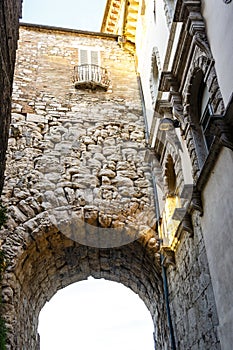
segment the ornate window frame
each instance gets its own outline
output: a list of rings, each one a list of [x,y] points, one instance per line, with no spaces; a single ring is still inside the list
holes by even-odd
[[[196,181],[203,167],[209,154],[210,150],[206,148],[206,142],[203,136],[202,126],[200,123],[201,119],[200,110],[198,107],[198,100],[200,100],[200,95],[199,91],[203,91],[203,83],[205,85],[210,97],[209,102],[211,103],[213,115],[223,115],[225,110],[220,88],[218,82],[213,60],[208,57],[199,48],[199,54],[193,61],[191,65],[187,81],[184,105],[185,105],[185,114],[186,128],[187,132],[186,137],[187,143],[193,166],[193,172],[194,178]]]

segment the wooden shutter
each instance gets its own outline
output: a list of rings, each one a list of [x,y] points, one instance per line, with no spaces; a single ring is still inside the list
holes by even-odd
[[[99,60],[99,51],[92,51],[90,52],[91,64],[100,65]]]
[[[88,61],[88,51],[89,50],[81,49],[79,51],[79,64],[81,65],[90,63]]]
[[[89,64],[98,65],[100,66],[100,54],[99,50],[93,50],[90,48],[91,49],[86,48],[88,49],[79,49],[79,65]]]

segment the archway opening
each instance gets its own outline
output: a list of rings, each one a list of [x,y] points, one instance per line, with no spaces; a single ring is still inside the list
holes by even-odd
[[[88,281],[83,281],[72,284],[56,293],[52,299],[45,305],[40,314],[38,331],[40,335],[40,350],[49,350],[53,349],[60,350],[66,348],[70,350],[75,349],[87,349],[106,350],[110,349],[115,350],[119,349],[124,350],[154,350],[154,344],[153,336],[154,326],[150,313],[141,299],[128,288],[124,286],[120,283],[108,281],[104,279],[95,279],[89,276]]]
[[[101,249],[83,246],[63,235],[50,223],[46,211],[33,219],[36,229],[30,234],[18,227],[7,239],[8,245],[11,240],[15,241],[21,237],[24,241],[24,247],[13,257],[10,250],[6,257],[12,262],[7,267],[3,281],[3,285],[9,286],[3,290],[4,314],[8,321],[7,326],[7,342],[10,349],[39,349],[38,321],[39,315],[43,307],[57,292],[74,283],[84,281],[90,276],[96,279],[103,279],[119,283],[128,288],[141,298],[150,313],[154,326],[154,340],[157,348],[162,348],[167,338],[167,331],[162,286],[157,263],[152,249],[148,244],[138,240],[121,247],[108,249]],[[9,298],[9,288],[14,290],[14,298]],[[92,337],[93,327],[89,328],[90,337]],[[77,326],[77,337],[81,334]],[[153,339],[153,331],[150,335]]]

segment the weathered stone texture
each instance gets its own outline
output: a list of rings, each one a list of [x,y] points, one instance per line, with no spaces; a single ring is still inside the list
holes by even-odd
[[[7,143],[11,114],[11,98],[13,77],[18,34],[18,27],[19,17],[21,13],[21,0],[1,0],[0,7],[0,71],[0,194],[3,186],[5,163],[5,155],[7,147]]]
[[[61,288],[71,283],[85,279],[90,275],[96,278],[105,278],[123,283],[140,295],[149,309],[156,325],[156,335],[158,347],[165,343],[164,318],[158,316],[164,313],[162,286],[159,274],[158,248],[155,229],[155,214],[150,169],[145,159],[145,148],[144,125],[133,58],[119,47],[115,38],[111,38],[22,27],[21,31],[14,84],[12,121],[9,140],[7,168],[3,199],[8,208],[9,218],[7,226],[1,233],[2,246],[10,262],[3,283],[4,310],[8,331],[8,349],[38,348],[39,341],[37,333],[38,314],[45,303]],[[72,78],[73,66],[78,64],[78,45],[101,47],[102,64],[110,71],[111,85],[107,92],[79,91],[73,87]],[[110,236],[115,228],[121,229],[121,237]],[[110,239],[105,235],[98,229],[109,229]]]
[[[203,236],[200,223],[200,217],[198,213],[193,213],[194,236],[190,238],[188,233],[184,234],[179,244],[175,255],[176,263],[176,268],[169,267],[167,271],[169,284],[170,296],[170,301],[172,316],[178,349],[221,349],[217,333],[218,321],[215,302],[212,285],[210,277],[206,252],[204,245]]]

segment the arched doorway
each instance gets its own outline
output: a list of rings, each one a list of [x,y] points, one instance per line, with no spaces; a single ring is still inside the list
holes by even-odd
[[[108,281],[104,279],[94,279],[90,276],[87,281],[75,283],[59,291],[44,307],[40,312],[38,332],[40,336],[40,346],[41,350],[83,349],[119,350],[139,350],[143,349],[148,350],[154,350],[154,345],[153,336],[154,328],[150,313],[140,298],[128,288],[119,283]]]

